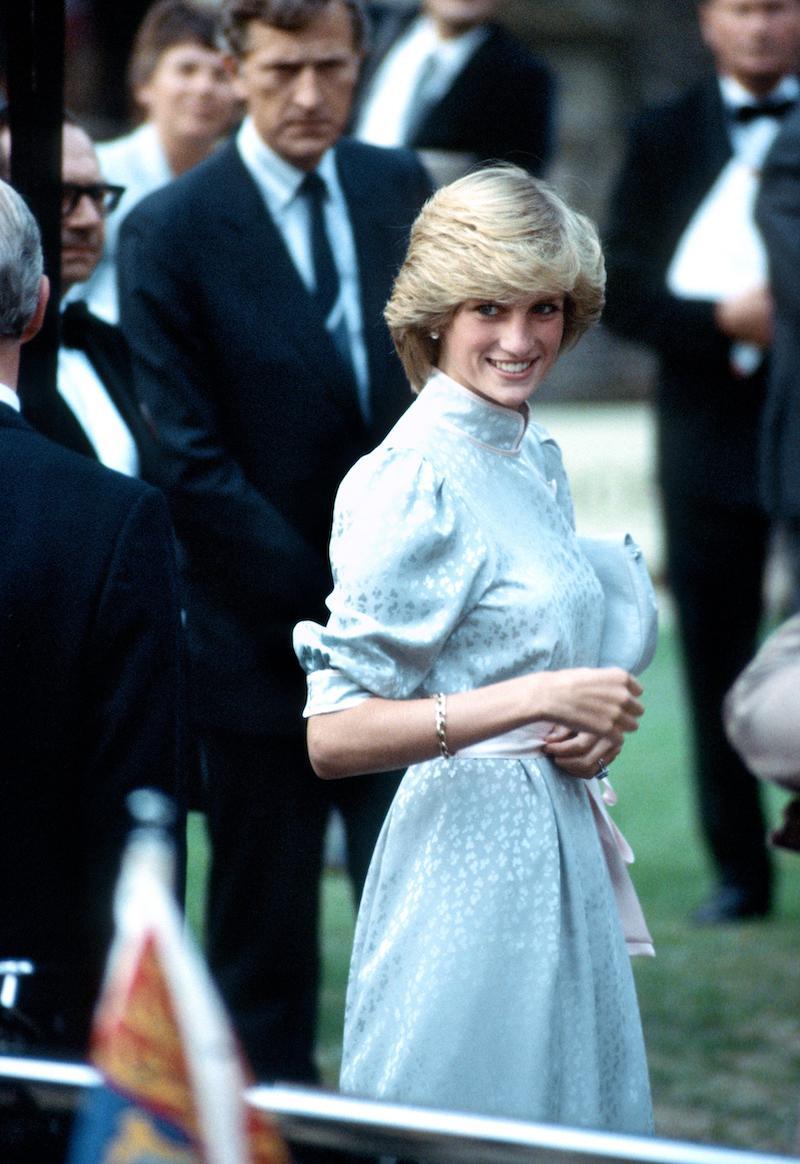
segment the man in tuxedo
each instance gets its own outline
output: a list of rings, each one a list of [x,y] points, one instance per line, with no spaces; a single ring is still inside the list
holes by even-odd
[[[775,329],[760,442],[760,478],[763,501],[768,512],[781,526],[792,572],[791,606],[794,613],[800,612],[800,104],[787,117],[764,162],[755,214],[766,243],[775,312]]]
[[[61,313],[61,335],[55,388],[40,382],[36,365],[28,366],[23,354],[19,385],[19,396],[26,419],[52,440],[129,475],[151,474],[158,454],[157,444],[131,391],[130,358],[121,332],[90,312],[80,293],[81,286],[92,274],[103,256],[106,216],[118,201],[123,189],[104,182],[94,146],[86,131],[68,118],[62,130]],[[8,179],[10,148],[8,125],[0,127],[0,175]]]
[[[797,64],[800,45],[800,1],[791,0],[699,0],[700,28],[716,70],[671,103],[646,111],[634,125],[612,201],[606,244],[608,271],[606,323],[620,335],[652,345],[660,360],[656,400],[659,472],[663,501],[668,575],[676,606],[687,675],[701,826],[719,878],[715,893],[693,915],[698,924],[725,922],[766,915],[771,903],[772,878],[757,784],[725,738],[721,716],[723,695],[752,655],[763,609],[761,596],[770,524],[757,499],[757,445],[771,327],[771,308],[763,252],[750,211],[758,171],[783,115],[798,96]]]
[[[495,20],[506,0],[423,0],[422,4],[402,8],[382,2],[369,6],[375,35],[359,89],[354,133],[359,139],[382,145],[404,145],[419,150],[434,175],[446,181],[480,161],[509,160],[539,175],[545,172],[555,146],[555,80],[549,67]]]
[[[112,895],[129,823],[125,802],[130,791],[145,784],[161,788],[179,803],[182,799],[179,624],[173,542],[167,508],[159,492],[62,448],[35,431],[20,415],[16,388],[21,346],[39,330],[47,299],[38,227],[19,194],[0,180],[0,534],[0,765],[4,798],[0,815],[0,1044],[40,1054],[84,1055],[112,927]]]
[[[121,321],[133,353],[136,386],[156,425],[165,461],[158,479],[167,492],[185,557],[187,624],[195,719],[205,758],[211,862],[207,920],[208,957],[255,1070],[263,1078],[314,1080],[318,898],[326,823],[335,802],[345,821],[349,870],[357,897],[397,778],[383,775],[342,782],[318,782],[308,763],[301,715],[306,688],[290,642],[295,622],[322,614],[331,583],[326,553],[335,489],[354,460],[377,442],[411,399],[381,314],[412,222],[431,185],[415,156],[339,139],[347,120],[362,50],[363,12],[357,0],[230,0],[222,6],[236,84],[248,112],[239,131],[216,155],[137,205],[121,228],[120,263]]]

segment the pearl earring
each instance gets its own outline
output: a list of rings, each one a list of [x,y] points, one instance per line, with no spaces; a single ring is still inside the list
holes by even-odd
[[[431,333],[430,334],[430,338],[435,341],[439,340],[440,336],[438,332],[433,332]]]

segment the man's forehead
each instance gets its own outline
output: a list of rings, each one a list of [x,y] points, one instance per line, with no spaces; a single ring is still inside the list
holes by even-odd
[[[263,46],[250,51],[263,64],[281,64],[320,63],[329,61],[346,60],[353,56],[354,50],[352,46],[344,43],[340,45],[323,44],[315,45],[298,43],[294,45],[285,45]]]
[[[94,146],[87,134],[77,126],[65,124],[62,131],[62,180],[96,182],[102,181],[102,175]],[[0,130],[0,151],[10,153],[11,140],[9,126],[2,126]]]
[[[245,46],[245,55],[257,56],[260,61],[267,63],[293,63],[343,59],[350,57],[354,51],[352,22],[345,8],[329,10],[336,13],[332,21],[327,14],[298,29],[283,29],[256,19],[248,25]]]
[[[742,15],[749,15],[760,12],[765,13],[779,13],[785,11],[800,12],[800,0],[705,0],[705,9],[722,11]]]
[[[75,126],[65,125],[63,129],[62,150],[62,172],[65,180],[101,181],[101,173],[97,155],[91,140],[84,131]]]

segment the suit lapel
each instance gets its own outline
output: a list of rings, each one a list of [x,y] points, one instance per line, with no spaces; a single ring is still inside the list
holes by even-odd
[[[721,97],[717,81],[715,77],[698,89],[695,103],[691,110],[693,126],[687,134],[687,140],[696,142],[695,151],[687,164],[685,174],[686,188],[693,202],[692,211],[699,205],[733,155]]]
[[[140,475],[147,479],[151,477],[161,455],[155,434],[134,396],[130,363],[126,343],[120,331],[88,312],[85,322],[85,352],[98,377],[130,432],[138,450]]]
[[[416,126],[416,131],[410,139],[410,145],[422,141],[439,140],[443,132],[443,127],[461,127],[464,122],[464,110],[477,111],[480,118],[481,103],[475,100],[476,91],[482,93],[493,84],[492,80],[497,74],[497,70],[505,65],[504,59],[497,60],[500,31],[497,26],[491,26],[489,33],[453,79],[452,83],[442,97],[429,108]]]
[[[96,459],[96,452],[83,428],[54,384],[47,383],[43,385],[33,373],[38,370],[27,368],[23,350],[19,390],[19,396],[23,415],[37,431],[59,444],[74,451]]]
[[[281,234],[264,204],[261,194],[241,159],[235,144],[231,143],[226,149],[230,181],[225,181],[226,203],[221,219],[223,229],[236,239],[235,256],[237,287],[249,289],[253,302],[247,307],[276,336],[293,347],[298,364],[307,366],[317,381],[335,400],[344,413],[360,425],[360,417],[353,377],[342,361],[317,306],[298,273]]]
[[[390,294],[394,276],[403,259],[408,227],[412,224],[398,224],[396,215],[385,214],[385,198],[372,189],[371,172],[363,163],[361,153],[356,144],[343,138],[336,147],[338,172],[348,206],[357,257],[365,343],[367,354],[373,429],[382,433],[395,418],[389,395],[379,388],[390,378],[389,364],[396,359],[392,343],[383,318],[383,311]],[[390,409],[384,417],[384,404]]]
[[[30,425],[18,411],[12,406],[4,401],[0,400],[0,427],[15,429],[19,429],[25,431],[32,431]]]

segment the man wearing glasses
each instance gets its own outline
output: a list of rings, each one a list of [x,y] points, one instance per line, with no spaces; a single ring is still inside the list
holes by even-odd
[[[63,125],[61,240],[61,341],[58,354],[57,391],[48,395],[37,393],[35,402],[26,394],[24,380],[20,395],[25,416],[34,426],[55,441],[130,476],[142,476],[152,467],[157,447],[132,393],[128,351],[121,332],[90,313],[80,294],[83,284],[93,273],[104,253],[106,216],[117,206],[124,188],[104,183],[92,141],[81,127],[69,120]],[[7,178],[10,155],[8,128],[0,130],[0,176]]]

